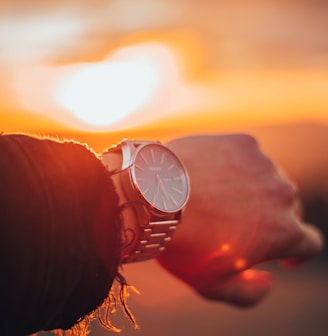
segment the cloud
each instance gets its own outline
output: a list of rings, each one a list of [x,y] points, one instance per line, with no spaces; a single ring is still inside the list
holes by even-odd
[[[16,62],[54,60],[73,62],[87,59],[91,55],[107,54],[109,50],[117,44],[120,39],[137,32],[152,31],[162,31],[181,28],[198,33],[209,47],[208,50],[215,65],[226,67],[231,66],[281,65],[294,66],[326,62],[328,51],[328,22],[325,15],[328,5],[326,1],[316,0],[311,2],[302,0],[290,2],[279,0],[247,0],[200,1],[180,0],[90,0],[50,1],[46,2],[32,0],[26,1],[4,2],[0,9],[0,58]]]
[[[66,10],[58,10],[46,12],[36,12],[25,14],[20,12],[6,13],[1,16],[0,25],[0,37],[1,59],[10,62],[22,62],[35,61],[45,59],[51,56],[59,50],[63,50],[71,46],[78,37],[84,32],[85,28],[84,24],[77,16],[73,15]]]
[[[165,3],[160,1],[141,0],[137,2],[126,0],[114,1],[65,1],[41,3],[37,1],[16,2],[10,6],[2,6],[0,13],[0,61],[19,62],[37,62],[57,58],[61,55],[66,56],[71,53],[76,54],[81,53],[81,60],[86,56],[82,54],[97,48],[102,48],[105,44],[110,50],[113,35],[124,35],[136,31],[146,29],[156,29],[168,25],[171,20],[173,13]]]

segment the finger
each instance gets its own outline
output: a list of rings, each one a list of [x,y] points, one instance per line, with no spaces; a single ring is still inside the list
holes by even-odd
[[[295,259],[299,262],[319,255],[323,248],[324,244],[324,239],[320,230],[314,225],[304,222],[297,217],[293,211],[290,211],[279,218],[280,220],[271,234],[271,243],[267,245],[267,249],[264,256],[260,261],[269,260]]]
[[[302,223],[300,226],[300,235],[298,239],[294,241],[294,245],[293,243],[285,255],[284,262],[285,264],[292,265],[297,264],[315,256],[319,255],[323,248],[324,244],[324,239],[323,235],[318,228],[310,224]]]
[[[249,269],[239,273],[224,283],[221,282],[212,286],[198,291],[202,296],[208,299],[218,301],[222,301],[239,306],[245,307],[255,305],[264,298],[270,290],[272,285],[272,277],[269,272]]]

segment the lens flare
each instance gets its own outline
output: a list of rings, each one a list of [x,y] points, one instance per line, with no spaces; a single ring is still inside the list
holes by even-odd
[[[240,259],[235,260],[234,265],[235,269],[238,270],[242,270],[246,269],[247,265],[247,260],[243,258],[238,258]]]
[[[123,120],[133,112],[139,109],[149,101],[156,91],[159,80],[159,75],[156,68],[149,62],[141,60],[129,61],[105,62],[98,64],[86,64],[64,81],[54,93],[54,97],[57,103],[62,107],[68,110],[85,123],[95,126],[102,126],[111,125]]]

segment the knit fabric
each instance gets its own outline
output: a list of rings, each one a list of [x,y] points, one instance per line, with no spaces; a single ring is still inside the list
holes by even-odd
[[[80,319],[97,308],[106,297],[116,276],[120,260],[120,219],[118,207],[118,200],[112,181],[98,158],[85,146],[72,142],[61,142],[48,139],[41,139],[25,135],[13,134],[0,136],[0,255],[1,259],[0,296],[0,334],[13,336],[29,334],[40,330],[69,329]]]

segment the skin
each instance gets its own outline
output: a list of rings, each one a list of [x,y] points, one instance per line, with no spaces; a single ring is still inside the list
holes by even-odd
[[[191,286],[195,291],[208,299],[227,302],[241,306],[248,306],[258,303],[269,291],[272,284],[272,275],[268,272],[253,267],[269,260],[281,260],[288,264],[300,263],[320,253],[323,245],[322,235],[315,227],[301,221],[301,210],[295,185],[285,177],[279,173],[270,159],[262,153],[255,139],[246,135],[222,135],[220,136],[200,136],[181,138],[166,143],[179,157],[185,165],[189,174],[191,185],[191,195],[180,224],[167,248],[158,258],[161,265],[175,276]]]

